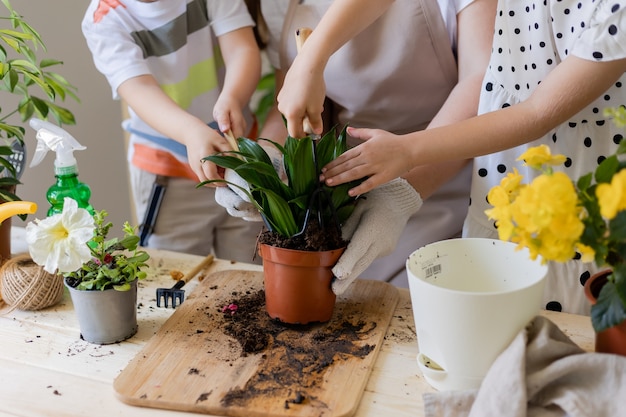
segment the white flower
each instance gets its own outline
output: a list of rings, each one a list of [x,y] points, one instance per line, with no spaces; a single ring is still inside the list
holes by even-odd
[[[26,226],[26,240],[29,246],[29,251],[33,261],[39,265],[43,265],[45,270],[50,273],[61,273],[75,271],[91,259],[91,253],[87,243],[94,235],[95,225],[93,217],[86,209],[78,208],[77,202],[70,198],[65,198],[62,213],[56,214],[41,220],[37,219]]]

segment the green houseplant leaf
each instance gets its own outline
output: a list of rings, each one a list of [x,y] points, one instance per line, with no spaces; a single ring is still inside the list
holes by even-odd
[[[64,63],[58,59],[46,58],[38,62],[36,52],[46,50],[45,44],[37,31],[25,21],[21,15],[13,8],[9,0],[0,0],[5,13],[0,15],[0,94],[17,96],[18,104],[10,110],[6,105],[0,108],[0,149],[2,149],[3,161],[14,152],[11,146],[14,139],[23,144],[25,129],[11,121],[11,116],[18,114],[22,124],[34,116],[44,119],[52,118],[59,124],[75,124],[74,116],[71,111],[54,103],[59,100],[64,101],[68,96],[79,102],[75,87],[59,74],[50,70]],[[0,177],[13,178],[11,183],[0,183],[0,200],[9,201],[19,200],[18,196],[11,191],[19,182],[15,171],[10,164],[0,162]],[[27,216],[20,216],[23,220]]]
[[[359,181],[335,187],[329,187],[319,182],[321,168],[346,150],[346,127],[338,134],[335,129],[328,132],[316,143],[309,137],[298,139],[287,137],[284,146],[262,137],[257,142],[246,138],[237,138],[239,150],[222,153],[205,157],[204,160],[212,162],[223,168],[234,170],[248,183],[249,190],[234,184],[229,184],[246,192],[259,210],[269,230],[287,238],[292,238],[301,234],[310,219],[316,219],[321,226],[339,228],[352,212],[357,199],[348,195],[347,191]],[[261,145],[263,140],[276,148],[282,157],[282,161],[287,179],[282,181],[275,168],[277,162],[273,161]],[[226,180],[210,180],[197,185],[200,186],[211,183],[224,183]]]

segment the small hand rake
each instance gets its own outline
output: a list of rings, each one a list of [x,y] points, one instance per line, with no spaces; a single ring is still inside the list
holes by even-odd
[[[169,307],[171,301],[171,308],[176,308],[177,304],[180,305],[184,300],[184,295],[185,291],[181,288],[196,275],[212,263],[214,259],[214,255],[208,255],[205,258],[181,279],[177,281],[175,285],[171,288],[157,288],[156,293],[156,301],[157,307],[161,307],[161,300],[163,300],[165,308]]]

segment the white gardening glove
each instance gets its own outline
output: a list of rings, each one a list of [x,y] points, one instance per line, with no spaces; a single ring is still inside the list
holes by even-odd
[[[397,178],[372,190],[363,196],[342,228],[342,237],[350,242],[342,255],[332,270],[335,277],[332,284],[332,291],[338,295],[342,294],[355,279],[377,258],[387,255],[393,251],[404,228],[409,218],[422,207],[422,199],[418,192],[404,179]]]
[[[228,214],[234,217],[242,218],[247,221],[263,221],[258,210],[250,200],[247,194],[242,190],[235,186],[229,185],[222,187],[217,187],[215,193],[215,201],[227,210]],[[248,183],[234,171],[230,169],[226,169],[224,175],[224,179],[229,182],[244,188],[248,190]]]
[[[227,182],[238,185],[239,187],[230,185],[223,187],[217,187],[215,194],[215,199],[217,203],[226,209],[230,216],[242,218],[247,221],[262,221],[262,218],[257,208],[250,201],[248,196],[240,187],[249,190],[248,183],[234,171],[230,169],[225,169],[224,178]],[[269,156],[276,171],[279,177],[283,182],[287,183],[287,178],[283,163],[282,154],[271,144],[262,143],[261,146]]]

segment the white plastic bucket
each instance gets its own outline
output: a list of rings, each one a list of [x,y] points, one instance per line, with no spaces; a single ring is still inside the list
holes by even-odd
[[[419,349],[418,366],[427,382],[437,390],[462,390],[478,388],[494,360],[507,347],[517,334],[539,313],[547,269],[538,258],[535,262],[530,259],[528,250],[516,250],[516,244],[498,240],[475,238],[445,240],[424,246],[410,255],[406,264]]]

